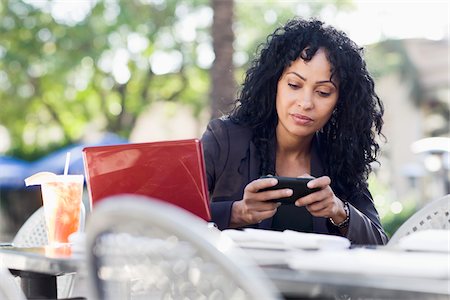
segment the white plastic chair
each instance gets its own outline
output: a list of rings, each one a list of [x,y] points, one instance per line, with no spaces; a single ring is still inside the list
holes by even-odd
[[[14,246],[19,247],[38,247],[43,246],[48,244],[47,232],[43,207],[42,206],[34,212],[25,222],[21,227],[14,237],[13,242]]]
[[[0,299],[5,300],[25,300],[26,298],[21,289],[9,271],[5,269],[0,266]]]
[[[21,227],[14,237],[13,242],[14,246],[19,247],[38,247],[43,246],[48,244],[47,230],[44,212],[44,207],[42,206],[34,212],[25,222]],[[80,218],[80,232],[84,231],[85,217],[85,210],[84,205],[81,205]]]
[[[398,243],[401,238],[414,232],[429,229],[450,229],[450,193],[429,203],[415,213],[398,228],[389,241],[387,245],[394,245]]]
[[[89,299],[210,299],[278,299],[279,296],[272,284],[255,264],[226,236],[221,234],[217,229],[208,227],[206,222],[175,206],[142,196],[130,195],[120,195],[107,198],[99,202],[88,219],[87,228],[86,251],[88,278],[90,285]]]

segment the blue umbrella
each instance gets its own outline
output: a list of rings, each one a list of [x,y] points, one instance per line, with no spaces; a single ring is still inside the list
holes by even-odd
[[[59,149],[32,163],[30,167],[30,175],[43,171],[50,172],[57,174],[63,174],[65,163],[66,156],[67,152],[71,152],[71,159],[69,167],[69,174],[84,174],[83,164],[82,159],[82,150],[85,146],[81,144],[74,144],[69,146]]]
[[[32,163],[31,168],[31,174],[44,171],[51,172],[57,174],[63,174],[65,165],[67,151],[71,153],[71,158],[68,171],[68,174],[85,174],[82,156],[82,151],[85,147],[92,146],[98,146],[118,144],[123,144],[128,142],[127,140],[112,133],[107,133],[102,136],[102,138],[92,143],[86,143],[82,144],[80,143],[71,145],[53,152],[42,158]]]
[[[78,143],[59,149],[36,161],[30,163],[19,159],[5,156],[0,156],[0,188],[21,188],[25,187],[24,183],[24,179],[36,173],[45,171],[63,175],[67,151],[71,153],[71,159],[68,172],[70,174],[85,174],[82,156],[82,149],[89,146],[97,146],[119,144],[123,144],[128,142],[127,140],[112,133],[106,133],[97,141],[89,143]]]
[[[0,156],[0,187],[11,188],[24,187],[24,180],[28,175],[30,164],[29,162],[15,158],[7,156]]]

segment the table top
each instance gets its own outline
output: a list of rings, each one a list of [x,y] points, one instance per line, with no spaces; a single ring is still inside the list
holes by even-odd
[[[270,279],[274,282],[276,286],[285,296],[324,297],[334,297],[338,295],[345,295],[356,298],[405,299],[422,299],[426,298],[441,299],[449,299],[450,291],[449,275],[450,271],[450,255],[442,253],[412,253],[379,249],[367,250],[374,264],[380,264],[380,269],[372,268],[359,260],[361,251],[365,256],[365,250],[351,249],[342,252],[330,250],[322,251],[282,250],[252,249],[245,249],[249,256],[253,257]],[[436,272],[436,275],[424,272],[422,266],[406,268],[406,272],[412,272],[406,275],[398,270],[399,266],[394,263],[389,266],[392,260],[386,259],[386,254],[401,257],[398,261],[403,265],[410,258],[425,260],[443,265],[437,270],[435,265],[430,264],[429,268],[434,272],[436,270],[445,272]],[[353,257],[353,266],[346,269],[340,269],[341,265],[347,261],[349,257]],[[342,262],[337,262],[333,265],[323,257],[341,257]],[[290,260],[303,260],[308,261],[296,267]],[[414,265],[414,259],[409,263]]]
[[[0,246],[0,266],[10,269],[31,272],[40,273],[50,275],[59,275],[73,273],[79,271],[79,266],[84,264],[84,258],[78,254],[73,254],[70,246],[54,247],[44,246],[46,247],[37,247],[27,248],[8,246]]]
[[[359,273],[353,272],[339,272],[335,270],[318,270],[293,268],[287,264],[283,258],[293,254],[283,250],[277,250],[245,249],[248,254],[253,257],[284,296],[321,297],[333,297],[337,295],[344,295],[358,297],[374,297],[382,299],[412,299],[432,297],[434,299],[449,299],[450,291],[449,277],[434,277],[404,276],[384,274],[378,274],[364,271],[364,265]],[[8,246],[0,246],[0,265],[10,269],[58,276],[64,274],[78,272],[84,274],[85,270],[85,258],[81,255],[71,253],[70,248],[62,248],[56,249],[48,247],[26,248],[20,248]],[[295,251],[294,255],[301,253],[306,256],[312,253],[308,252]],[[447,264],[450,264],[450,258],[447,254]]]
[[[417,299],[423,299],[429,297],[436,299],[449,299],[450,291],[450,285],[448,279],[401,278],[393,276],[382,276],[358,274],[346,274],[329,272],[313,271],[310,270],[306,271],[293,270],[286,266],[265,266],[263,269],[270,279],[274,282],[276,287],[286,296],[302,295],[306,297],[333,297],[337,295],[346,295],[357,298]]]

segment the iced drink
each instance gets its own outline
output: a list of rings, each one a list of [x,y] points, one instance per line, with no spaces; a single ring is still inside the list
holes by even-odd
[[[52,178],[52,180],[41,183],[42,196],[46,222],[48,231],[48,238],[49,244],[68,243],[68,239],[69,235],[77,231],[79,227],[80,209],[82,197],[84,179],[83,175],[57,175]]]

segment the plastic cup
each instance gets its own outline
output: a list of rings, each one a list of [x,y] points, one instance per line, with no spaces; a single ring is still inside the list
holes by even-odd
[[[50,245],[55,245],[69,242],[68,238],[73,233],[78,231],[80,222],[80,209],[82,198],[84,179],[83,175],[54,175],[51,179],[41,183],[41,187],[44,210],[45,218],[48,231],[48,241]]]

